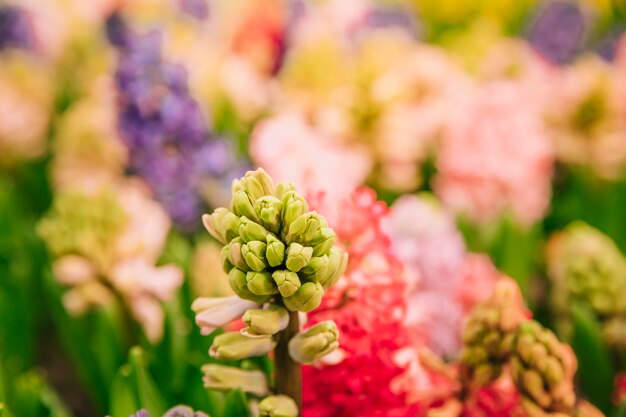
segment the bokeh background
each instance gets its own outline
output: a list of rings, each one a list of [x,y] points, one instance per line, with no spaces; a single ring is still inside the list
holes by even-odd
[[[0,0],[0,414],[18,417],[126,416],[143,407],[156,417],[180,402],[216,417],[244,416],[250,398],[237,391],[223,393],[203,387],[201,366],[213,360],[206,354],[212,338],[201,335],[189,305],[197,296],[230,295],[218,247],[201,225],[201,214],[229,203],[231,180],[260,165],[276,180],[293,181],[311,200],[311,206],[326,215],[352,256],[349,270],[334,298],[348,297],[315,314],[339,321],[351,362],[305,370],[305,416],[417,416],[425,398],[435,399],[434,384],[416,363],[390,359],[407,346],[425,346],[444,361],[459,356],[462,326],[471,310],[489,296],[501,273],[516,279],[535,318],[572,346],[578,359],[577,392],[610,416],[626,415],[626,43],[626,2],[613,0]],[[270,371],[271,361],[266,357],[240,364]]]

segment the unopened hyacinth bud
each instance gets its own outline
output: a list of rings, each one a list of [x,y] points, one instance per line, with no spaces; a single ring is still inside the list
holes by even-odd
[[[280,228],[282,209],[282,202],[277,197],[271,196],[265,196],[255,201],[254,209],[263,225],[269,230],[278,234]]]
[[[320,230],[323,227],[327,227],[325,219],[315,212],[309,212],[304,214],[303,214],[294,220],[290,225],[285,238],[288,242],[297,242],[308,246],[310,243]]]
[[[494,380],[500,375],[503,365],[510,356],[515,333],[520,323],[527,319],[528,314],[523,305],[523,300],[517,284],[511,279],[506,278],[501,280],[497,285],[491,297],[473,311],[469,317],[464,329],[462,336],[464,346],[461,352],[461,369],[464,380],[468,383],[475,386],[482,386]]]
[[[274,348],[275,342],[271,336],[250,338],[238,332],[230,332],[219,335],[215,338],[209,352],[212,357],[223,360],[239,360],[251,357],[261,356],[269,352]]]
[[[206,214],[202,216],[202,220],[205,227],[215,239],[224,244],[228,243],[233,239],[239,235],[239,225],[240,221],[238,217],[228,210],[224,208],[217,208],[212,215]]]
[[[222,327],[226,325],[234,320],[239,318],[246,310],[257,308],[258,304],[252,301],[242,299],[238,296],[230,297],[202,297],[195,300],[191,307],[196,315],[195,321],[201,329],[203,334],[209,334],[217,328]]]
[[[284,297],[283,300],[285,305],[289,310],[294,311],[308,312],[313,310],[320,305],[324,292],[323,288],[320,283],[306,282],[290,297]]]
[[[259,417],[298,417],[299,411],[295,401],[289,397],[284,395],[268,396],[259,403]]]
[[[319,229],[316,235],[310,243],[313,247],[313,256],[319,256],[326,253],[334,246],[335,240],[335,234],[332,228],[324,227]]]
[[[239,235],[245,243],[252,241],[260,241],[265,242],[267,236],[269,232],[261,225],[243,216],[240,220]]]
[[[576,399],[573,384],[573,380],[577,365],[575,355],[568,345],[560,343],[553,333],[535,321],[521,323],[516,333],[511,354],[511,374],[514,382],[523,397],[522,403],[529,414],[537,416],[539,411],[546,413],[562,413],[566,415],[572,415]]]
[[[283,297],[290,297],[301,287],[301,283],[298,275],[294,272],[286,270],[278,270],[273,272],[272,277],[277,286],[280,293]]]
[[[241,253],[246,263],[252,270],[257,272],[265,270],[268,266],[265,256],[266,250],[266,243],[259,241],[253,241],[246,244],[242,245],[241,249]]]
[[[564,231],[553,236],[550,240],[547,251],[548,271],[554,287],[552,301],[558,317],[559,332],[567,337],[570,320],[571,306],[578,302],[590,306],[602,323],[618,316],[626,315],[626,282],[626,259],[612,240],[597,230],[581,222],[570,224]]]
[[[308,205],[305,199],[296,192],[294,191],[289,191],[285,196],[283,200],[283,214],[282,231],[285,235],[288,233],[290,225],[299,217],[304,214],[308,212]]]
[[[233,268],[229,273],[229,283],[234,293],[241,298],[248,300],[253,301],[257,303],[262,304],[269,300],[270,296],[268,295],[262,295],[254,294],[248,287],[247,273],[237,268]]]
[[[242,250],[244,244],[238,236],[237,238],[233,239],[228,246],[229,248],[229,259],[231,264],[235,267],[240,269],[246,271],[250,270],[250,268],[245,260],[243,255]]]
[[[214,237],[226,245],[221,254],[222,265],[229,276],[231,287],[240,297],[257,302],[274,301],[292,311],[309,311],[319,306],[324,290],[336,282],[344,272],[347,264],[347,254],[335,244],[335,233],[328,226],[323,216],[309,210],[305,200],[290,183],[281,183],[275,186],[270,178],[261,168],[232,183],[231,211],[219,208],[211,215],[204,216],[206,227]]]
[[[291,339],[288,346],[290,355],[294,361],[305,364],[311,363],[327,355],[335,350],[339,347],[339,333],[335,323],[331,321],[324,321],[313,326],[304,332],[299,333]]]
[[[307,265],[311,259],[313,251],[312,247],[305,247],[298,243],[292,243],[287,249],[286,253],[286,257],[285,264],[290,271],[297,272],[299,271]]]
[[[289,322],[289,314],[282,306],[272,305],[265,309],[255,309],[249,310],[243,315],[242,320],[248,327],[242,330],[242,334],[251,337],[262,335],[273,335],[285,329]]]
[[[274,236],[268,234],[266,238],[267,245],[266,252],[266,258],[268,263],[271,267],[275,267],[283,263],[285,256],[285,247],[284,243],[279,240]]]
[[[260,296],[269,296],[274,294],[278,292],[272,277],[269,272],[259,272],[251,271],[246,274],[247,288],[254,294]]]
[[[265,375],[262,371],[254,370],[245,370],[233,367],[215,364],[207,364],[202,366],[203,378],[204,387],[219,390],[227,390],[240,389],[245,392],[253,394],[257,396],[263,396],[268,394],[269,390],[268,383]]]

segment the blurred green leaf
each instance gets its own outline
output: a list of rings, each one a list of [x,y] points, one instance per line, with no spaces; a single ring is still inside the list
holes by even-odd
[[[222,417],[250,417],[250,412],[248,406],[247,399],[245,395],[241,390],[237,389],[230,392],[226,397]]]
[[[572,307],[573,327],[573,334],[571,345],[575,352],[579,363],[578,378],[581,388],[593,404],[600,408],[607,415],[611,407],[611,395],[614,377],[609,350],[603,341],[599,325],[593,313],[588,306],[575,303]]]
[[[42,416],[57,417],[70,417],[71,415],[66,407],[41,375],[33,371],[21,375],[17,378],[13,387],[10,403],[12,408],[17,416],[24,417],[38,417]]]
[[[4,403],[0,402],[0,417],[12,417],[12,416],[6,407],[6,406]]]
[[[148,373],[143,350],[139,347],[132,347],[129,356],[129,363],[132,368],[132,373],[131,373],[137,394],[140,407],[147,410],[151,416],[161,416],[166,410],[166,406],[164,403],[163,398],[152,378]]]
[[[127,417],[135,413],[139,410],[140,406],[137,400],[138,396],[135,390],[131,379],[132,369],[130,365],[124,364],[118,371],[114,377],[111,384],[110,394],[109,411],[112,417]]]

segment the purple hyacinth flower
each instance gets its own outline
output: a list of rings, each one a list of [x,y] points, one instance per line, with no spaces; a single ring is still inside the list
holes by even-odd
[[[538,15],[532,23],[528,35],[528,41],[541,55],[555,63],[561,65],[571,62],[582,47],[586,35],[587,23],[584,15],[579,5],[574,2],[563,0],[555,0],[549,2],[545,7],[541,9]]]
[[[27,12],[19,7],[9,6],[0,6],[0,50],[11,48],[24,49],[33,49],[35,45],[35,37],[34,32],[30,18]]]
[[[118,128],[122,139],[128,147],[130,156],[129,171],[142,177],[153,189],[156,197],[165,206],[175,223],[182,228],[190,231],[199,225],[200,216],[205,209],[206,189],[202,195],[201,189],[209,178],[211,183],[220,184],[233,168],[241,165],[229,143],[210,131],[207,117],[198,103],[190,94],[187,83],[187,74],[183,66],[165,62],[162,55],[161,34],[155,31],[140,35],[132,32],[119,15],[114,14],[108,19],[107,32],[110,40],[119,50],[119,61],[115,76],[116,84],[119,95]]]

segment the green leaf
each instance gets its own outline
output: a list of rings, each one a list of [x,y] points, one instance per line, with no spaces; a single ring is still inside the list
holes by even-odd
[[[4,403],[0,402],[0,417],[12,417],[12,416],[6,407],[6,406]]]
[[[224,411],[221,417],[250,417],[250,413],[247,402],[247,399],[245,395],[241,390],[237,389],[232,391],[227,395],[225,400]]]
[[[139,410],[140,406],[137,400],[138,396],[135,389],[135,385],[131,379],[132,369],[130,365],[126,364],[121,366],[111,382],[110,393],[109,411],[112,417],[127,417],[135,413]]]
[[[572,306],[573,326],[573,335],[571,344],[576,354],[579,363],[578,378],[581,388],[591,402],[607,414],[611,408],[611,395],[614,377],[609,350],[602,338],[598,322],[589,307],[585,305],[577,304]]]
[[[129,356],[129,362],[132,369],[132,374],[134,381],[139,403],[141,408],[146,409],[151,416],[160,416],[164,414],[166,410],[166,406],[163,401],[162,396],[152,378],[148,372],[143,350],[138,346],[131,348]]]

